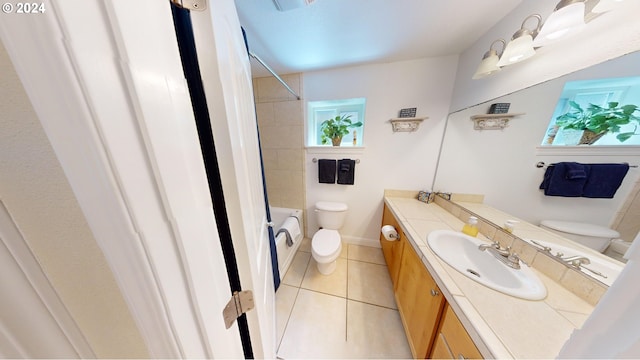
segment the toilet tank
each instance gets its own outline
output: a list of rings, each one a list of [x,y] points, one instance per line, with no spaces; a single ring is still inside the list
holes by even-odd
[[[343,226],[348,208],[347,204],[336,202],[319,201],[315,205],[315,211],[317,218],[318,224],[322,229],[339,230]]]

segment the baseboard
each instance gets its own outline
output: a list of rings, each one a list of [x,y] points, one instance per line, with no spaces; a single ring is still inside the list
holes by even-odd
[[[363,246],[367,246],[372,247],[381,248],[380,244],[379,239],[368,239],[364,238],[347,236],[345,235],[341,235],[341,237],[344,243]]]

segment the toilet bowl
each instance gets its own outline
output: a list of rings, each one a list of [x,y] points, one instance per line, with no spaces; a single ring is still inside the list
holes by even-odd
[[[340,254],[342,249],[341,238],[337,230],[321,229],[315,233],[312,239],[312,256],[316,262],[319,272],[325,275],[331,274],[336,269],[336,261]]]
[[[577,222],[550,220],[544,220],[540,222],[540,227],[569,239],[600,252],[604,252],[607,248],[612,240],[617,238],[621,235],[616,231],[606,227],[597,225]]]
[[[315,211],[320,229],[313,235],[311,243],[312,257],[316,261],[318,270],[321,274],[329,275],[336,269],[336,261],[340,254],[342,249],[341,237],[338,231],[342,226],[344,222],[348,208],[346,204],[342,203],[321,201],[315,204]]]

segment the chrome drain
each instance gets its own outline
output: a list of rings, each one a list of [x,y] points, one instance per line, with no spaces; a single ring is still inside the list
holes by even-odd
[[[467,273],[468,272],[478,277],[481,277],[481,275],[477,272],[471,269],[467,269]]]

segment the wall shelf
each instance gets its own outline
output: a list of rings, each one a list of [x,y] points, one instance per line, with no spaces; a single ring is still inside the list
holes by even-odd
[[[499,129],[501,130],[508,126],[508,122],[513,118],[517,116],[524,115],[524,113],[502,113],[498,114],[484,114],[474,115],[470,117],[474,122],[474,130],[495,130]]]
[[[421,122],[429,117],[412,117],[410,118],[393,118],[389,120],[391,123],[393,132],[412,132],[417,130]]]

